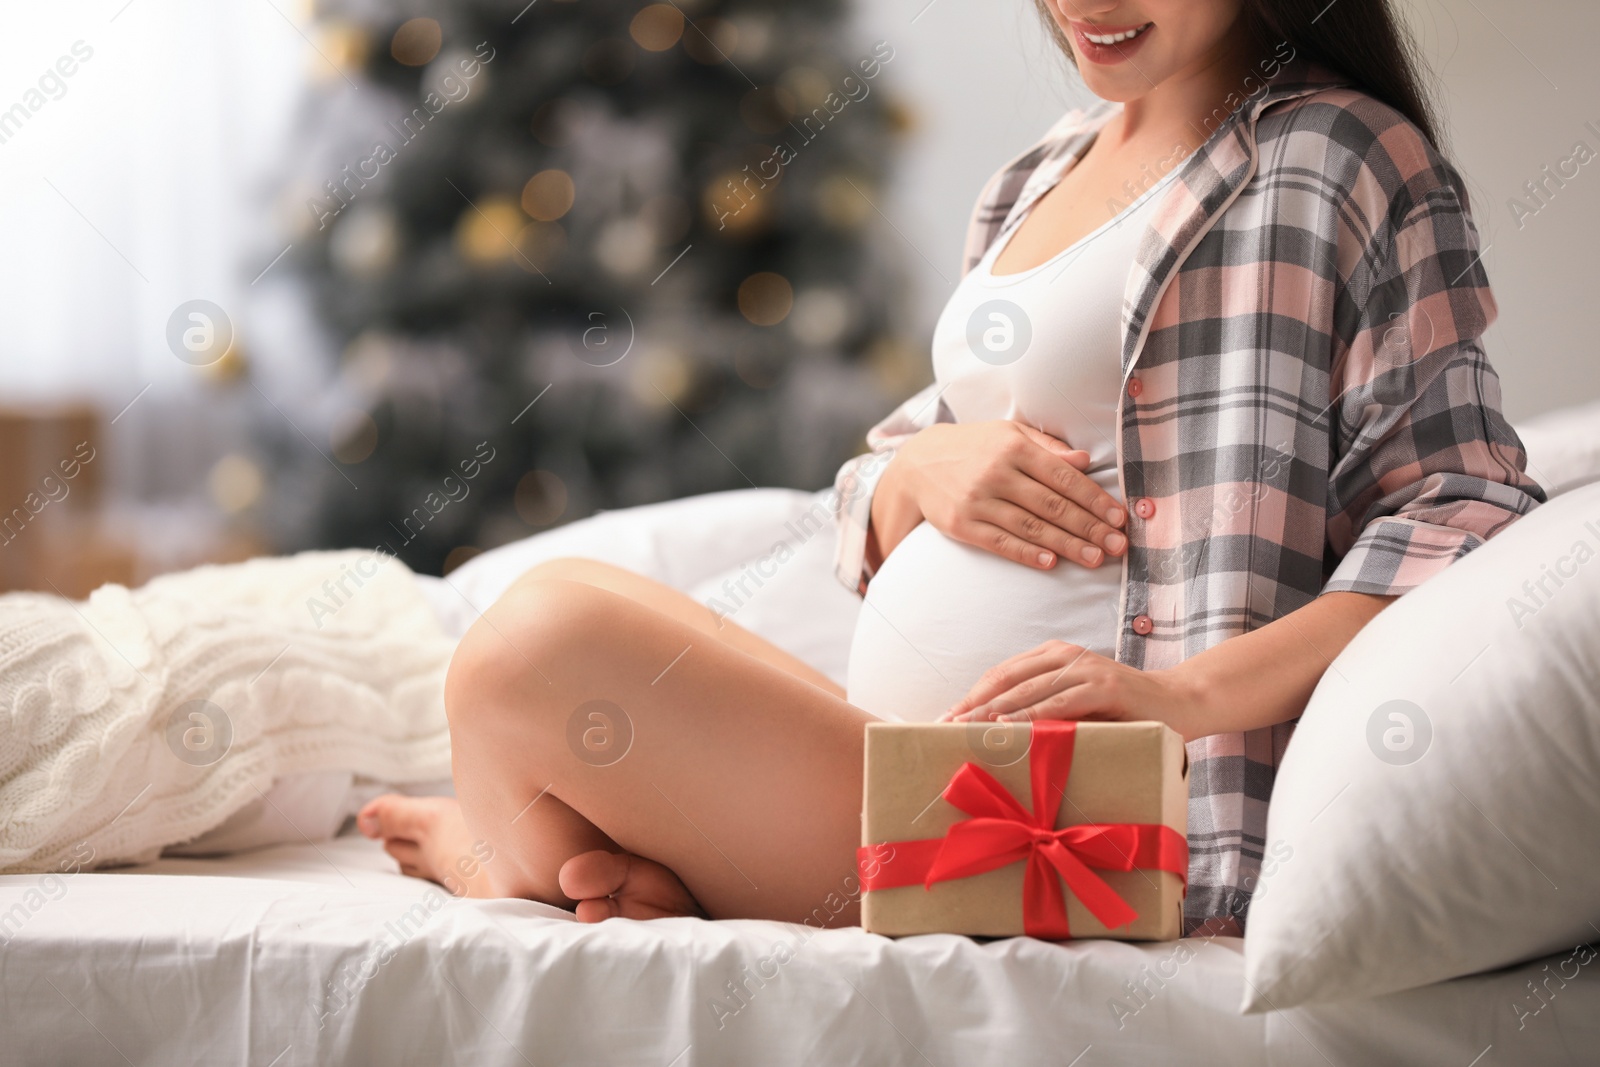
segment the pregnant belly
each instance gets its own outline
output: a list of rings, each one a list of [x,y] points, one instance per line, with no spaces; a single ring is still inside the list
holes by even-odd
[[[896,547],[869,585],[855,631],[848,665],[847,696],[851,703],[881,718],[931,722],[965,694],[987,668],[1050,639],[1066,640],[1107,656],[1113,654],[1120,594],[1121,561],[1112,559],[1095,570],[1064,562],[1049,571],[1035,570],[952,540],[924,522]]]

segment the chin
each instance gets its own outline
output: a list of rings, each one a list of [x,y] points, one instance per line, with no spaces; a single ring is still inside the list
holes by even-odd
[[[1078,68],[1084,84],[1097,97],[1108,102],[1126,103],[1144,96],[1152,88],[1149,80],[1135,72],[1108,72],[1103,68],[1081,63]]]

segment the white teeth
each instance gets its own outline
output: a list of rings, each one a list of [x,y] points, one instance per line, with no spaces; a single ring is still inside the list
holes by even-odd
[[[1133,38],[1139,35],[1149,28],[1151,24],[1146,24],[1133,30],[1111,35],[1096,35],[1085,33],[1085,38],[1095,44],[1104,46],[1119,43]]]

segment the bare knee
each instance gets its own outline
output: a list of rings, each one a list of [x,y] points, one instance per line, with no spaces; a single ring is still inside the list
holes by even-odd
[[[577,582],[606,588],[613,584],[616,576],[629,574],[625,569],[597,560],[581,557],[557,557],[537,564],[524,573],[517,581],[517,585],[530,584],[542,581],[560,580]]]
[[[528,719],[541,720],[563,699],[584,688],[616,597],[586,583],[565,579],[543,578],[519,581],[466,632],[453,655],[446,678],[445,703],[452,731],[474,726],[504,725],[510,716],[526,727]]]

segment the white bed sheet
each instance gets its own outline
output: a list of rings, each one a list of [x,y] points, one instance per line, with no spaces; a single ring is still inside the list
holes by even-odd
[[[1600,977],[1585,972],[1561,986],[1537,1015],[1518,1015],[1538,1005],[1526,987],[1553,960],[1361,1003],[1240,1017],[1241,943],[1233,938],[1149,946],[1095,941],[1056,946],[1027,939],[980,942],[950,935],[889,940],[857,929],[822,931],[775,922],[626,921],[587,926],[533,902],[444,900],[436,886],[400,875],[374,842],[344,837],[314,845],[286,846],[219,859],[167,859],[125,872],[78,873],[47,894],[38,875],[0,877],[0,916],[27,914],[0,933],[0,1062],[7,1064],[323,1064],[624,1065],[686,1067],[691,1064],[1076,1065],[1179,1063],[1233,1067],[1423,1063],[1452,1067],[1595,1063]],[[748,983],[743,1005],[729,995],[729,983]],[[1143,1006],[1127,990],[1129,982],[1146,986]]]

